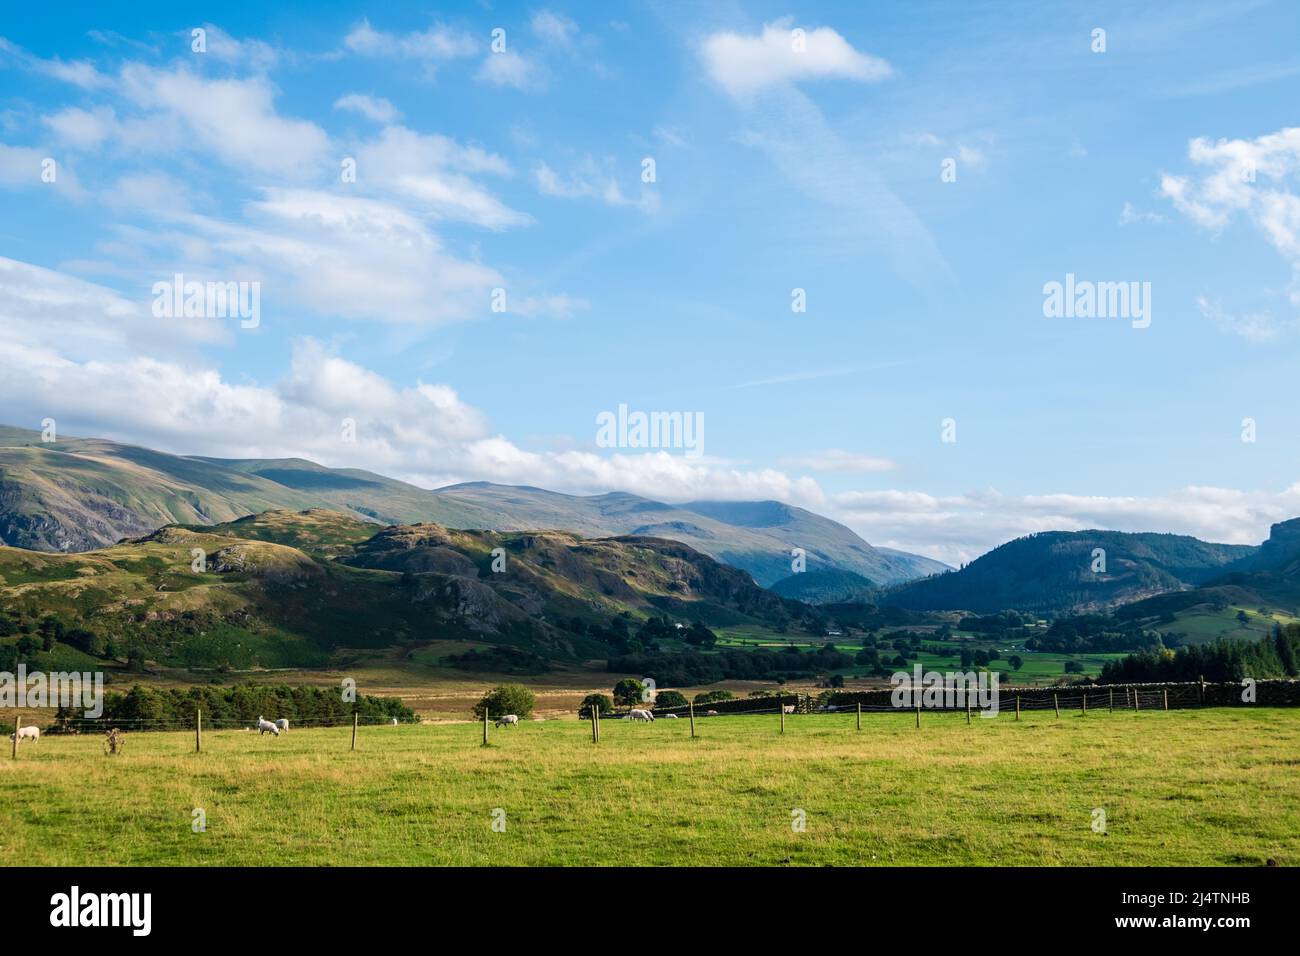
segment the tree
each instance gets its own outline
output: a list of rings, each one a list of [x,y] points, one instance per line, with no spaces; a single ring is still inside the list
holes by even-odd
[[[656,708],[670,709],[675,708],[684,707],[688,705],[688,700],[682,693],[672,690],[657,692],[655,703]]]
[[[714,646],[717,641],[716,634],[701,622],[696,621],[687,630],[683,638],[686,643],[693,646],[708,647]]]
[[[1012,655],[1008,658],[1008,662],[1015,671],[1019,671],[1023,665],[1024,661],[1019,655]]]
[[[1295,624],[1288,626],[1285,632],[1281,626],[1275,627],[1274,642],[1274,648],[1284,671],[1287,676],[1294,677],[1300,673],[1297,664],[1295,649],[1292,644],[1292,640],[1300,631]]]
[[[613,689],[614,702],[621,705],[632,706],[642,702],[645,689],[645,685],[640,680],[633,678],[624,678],[617,683]]]
[[[1074,660],[1070,660],[1064,663],[1064,673],[1084,673],[1084,666],[1081,662]]]
[[[489,718],[512,714],[526,720],[531,715],[535,706],[535,695],[525,686],[518,684],[504,684],[496,687],[482,698],[473,708],[474,717],[483,719],[485,709]]]
[[[1236,615],[1237,620],[1241,625],[1245,626],[1249,624],[1249,614],[1243,610],[1239,610]]]
[[[55,643],[64,639],[65,633],[65,628],[62,622],[50,614],[42,619],[38,631],[41,638],[43,650],[48,651],[53,650]]]
[[[591,719],[593,705],[601,716],[611,713],[613,709],[613,704],[608,696],[600,693],[586,695],[580,704],[578,712],[580,719]]]

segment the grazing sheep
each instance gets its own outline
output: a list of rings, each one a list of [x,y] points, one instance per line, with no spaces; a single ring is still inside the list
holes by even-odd
[[[655,718],[650,711],[642,709],[632,709],[628,715],[628,719],[633,720],[638,720],[648,722],[653,722]]]
[[[504,715],[496,720],[495,725],[496,727],[509,726],[517,726],[519,721],[518,715],[509,714],[508,715]]]
[[[398,726],[399,722],[397,718],[393,717],[391,720],[391,726]]]
[[[678,715],[669,713],[664,715],[664,719],[678,719]]]
[[[788,714],[795,714],[795,705],[782,705],[783,713]]]
[[[38,726],[29,726],[27,727],[22,727],[17,730],[17,742],[20,743],[26,740],[39,741],[40,733]],[[10,734],[9,738],[12,743],[15,739],[15,734]]]
[[[280,718],[275,721],[276,726],[283,732],[287,732],[289,728],[289,721],[285,718]]]
[[[276,724],[266,720],[259,715],[257,722],[257,728],[259,732],[259,737],[269,732],[278,737],[281,733],[280,729]]]
[[[715,710],[708,710],[705,716],[717,716],[718,712]]]

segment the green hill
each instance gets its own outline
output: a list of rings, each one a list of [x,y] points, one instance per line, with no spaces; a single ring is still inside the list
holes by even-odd
[[[853,572],[836,569],[820,570],[792,575],[773,584],[770,589],[781,596],[809,603],[821,605],[872,601],[878,594],[880,589],[869,579]]]
[[[618,618],[631,623],[666,616],[670,621],[772,628],[801,623],[814,612],[756,586],[749,576],[677,542],[641,537],[590,539],[567,533],[456,531],[432,524],[376,528],[349,515],[311,510],[300,513],[273,512],[201,529],[171,526],[113,547],[79,554],[56,554],[0,547],[0,638],[42,633],[43,619],[56,618],[60,642],[88,653],[121,659],[131,656],[177,666],[230,667],[320,666],[346,651],[434,641],[461,640],[514,646],[540,658],[574,661],[611,655],[601,636]],[[492,570],[495,549],[504,555],[504,570]],[[207,562],[196,567],[196,548]]]
[[[1195,588],[1157,595],[1119,607],[1114,614],[1120,620],[1148,626],[1184,637],[1187,643],[1200,643],[1218,638],[1255,639],[1272,630],[1275,625],[1290,623],[1300,614],[1300,518],[1272,525],[1269,538],[1260,546],[1222,568],[1205,583]]]
[[[1017,539],[990,551],[961,569],[899,586],[880,597],[880,603],[918,610],[960,609],[982,614],[1011,608],[1042,613],[1098,610],[1159,594],[1186,590],[1223,573],[1231,564],[1256,552],[1255,547],[1207,543],[1188,536],[1094,530],[1078,532],[1045,532]],[[1105,551],[1105,572],[1092,571],[1094,549]]]

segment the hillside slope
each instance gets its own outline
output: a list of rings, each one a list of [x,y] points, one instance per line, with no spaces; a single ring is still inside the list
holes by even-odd
[[[1226,567],[1256,551],[1252,546],[1207,543],[1191,537],[1167,534],[1086,531],[1078,532],[1045,532],[1013,540],[983,555],[960,570],[905,584],[881,596],[880,603],[916,610],[960,609],[988,614],[1005,609],[1056,613],[1101,609],[1161,593],[1185,590],[1222,574]],[[1094,548],[1105,550],[1105,573],[1092,571]]]
[[[778,595],[812,604],[824,605],[843,603],[863,603],[873,601],[878,596],[879,588],[870,580],[853,572],[836,569],[813,571],[793,575],[771,584],[771,590]]]
[[[41,621],[52,616],[77,649],[121,659],[134,649],[145,658],[178,665],[250,667],[320,666],[342,651],[442,640],[467,640],[516,646],[542,658],[569,660],[609,656],[599,636],[619,616],[632,623],[663,615],[675,622],[779,627],[811,619],[811,609],[758,588],[747,575],[677,542],[647,538],[588,539],[564,533],[454,531],[431,523],[378,529],[349,515],[313,510],[301,513],[273,512],[201,529],[171,526],[109,548],[73,555],[0,548],[0,636],[39,632]],[[492,570],[494,548],[506,557],[501,572]],[[207,562],[195,571],[196,548]]]
[[[1136,619],[1176,616],[1180,621],[1189,616],[1235,616],[1234,609],[1249,609],[1253,612],[1269,611],[1300,615],[1300,518],[1271,525],[1269,538],[1258,548],[1225,566],[1198,587],[1174,593],[1157,595],[1121,608],[1116,612],[1117,618]]]

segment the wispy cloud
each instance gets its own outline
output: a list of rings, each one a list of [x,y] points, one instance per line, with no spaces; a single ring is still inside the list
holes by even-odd
[[[822,472],[869,473],[892,471],[897,468],[897,463],[891,459],[869,456],[838,449],[829,449],[808,455],[780,458],[779,463],[786,467],[801,468]]]
[[[727,31],[715,33],[706,38],[700,48],[709,75],[731,95],[743,98],[770,86],[804,80],[837,78],[863,82],[877,81],[889,77],[893,71],[885,60],[857,50],[831,27],[795,28],[793,19],[784,19],[767,24],[757,36]]]
[[[351,93],[338,98],[333,105],[335,110],[344,110],[357,113],[375,122],[386,124],[392,123],[400,118],[400,114],[389,100],[385,98],[356,93]]]

